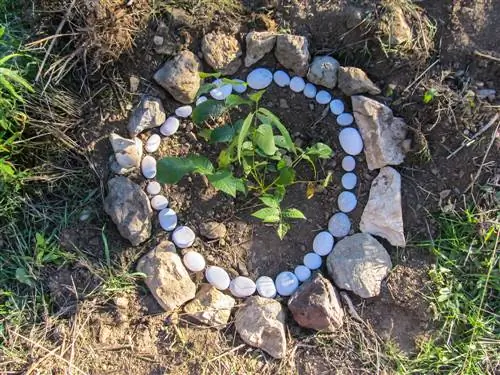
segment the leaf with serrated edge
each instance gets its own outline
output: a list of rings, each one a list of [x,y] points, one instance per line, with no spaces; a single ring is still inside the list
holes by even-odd
[[[258,198],[266,205],[266,206],[279,209],[279,202],[274,196],[266,195]]]
[[[282,215],[284,218],[293,219],[306,219],[305,215],[299,210],[295,208],[289,208],[283,211],[282,210]]]
[[[276,217],[276,215],[279,219],[280,214],[280,210],[276,208],[271,207],[268,207],[260,209],[251,215],[259,219],[264,220],[269,217]]]

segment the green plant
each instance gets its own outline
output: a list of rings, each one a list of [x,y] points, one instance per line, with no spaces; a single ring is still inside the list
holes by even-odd
[[[425,92],[422,99],[424,104],[429,104],[437,95],[437,91],[435,88],[431,88]]]

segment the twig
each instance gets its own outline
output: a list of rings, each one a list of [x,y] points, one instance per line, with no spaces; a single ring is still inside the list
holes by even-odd
[[[364,323],[364,322],[355,309],[353,304],[346,292],[340,292],[340,294],[343,300],[347,305],[348,307],[348,311],[352,318],[356,320]]]
[[[439,59],[438,59],[435,61],[428,67],[412,82],[404,89],[402,93],[404,93],[407,91],[416,83],[431,69],[441,60]]]
[[[240,349],[246,345],[244,344],[240,344],[240,345],[229,350],[209,360],[208,359],[208,363],[212,362],[219,359]]]
[[[477,50],[475,50],[474,53],[474,55],[484,58],[489,59],[496,62],[500,62],[500,58],[495,57],[481,52]]]

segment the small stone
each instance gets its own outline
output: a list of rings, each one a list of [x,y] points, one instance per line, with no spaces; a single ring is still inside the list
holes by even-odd
[[[486,99],[493,101],[495,98],[496,94],[496,90],[494,89],[481,89],[476,92],[478,98],[483,100]]]
[[[324,90],[320,90],[316,95],[316,97],[315,98],[318,103],[322,105],[327,104],[331,101],[331,94]]]
[[[279,101],[279,107],[283,109],[288,109],[289,107],[288,103],[285,98],[280,98]]]
[[[255,293],[256,289],[256,284],[249,277],[239,276],[231,280],[229,287],[230,291],[232,295],[238,298],[245,298],[250,296]]]
[[[232,75],[239,69],[242,63],[240,57],[242,54],[242,50],[240,44],[237,39],[233,36],[218,32],[213,32],[205,35],[202,39],[201,44],[201,48],[205,61],[215,70],[220,72],[224,75]]]
[[[374,238],[370,235],[365,233],[358,233],[351,236],[346,237],[337,243],[335,250],[327,257],[327,265],[328,271],[335,283],[339,288],[351,291],[363,298],[368,298],[376,296],[380,293],[380,288],[382,280],[386,277],[392,265],[389,255],[383,246]]]
[[[221,328],[226,325],[230,317],[231,311],[235,304],[234,298],[221,292],[209,284],[202,284],[194,299],[185,305],[184,310],[189,317],[193,318],[203,324],[217,328]]]
[[[142,142],[138,138],[132,139],[127,139],[120,136],[112,132],[109,137],[115,156],[117,163],[122,167],[126,169],[134,168],[139,166],[141,161],[142,153]]]
[[[303,77],[307,73],[310,56],[308,48],[309,43],[305,37],[296,35],[288,35],[279,35],[277,38],[275,53],[276,58],[284,67],[293,71],[297,75]]]
[[[186,105],[184,106],[178,107],[175,111],[175,113],[178,117],[185,118],[189,117],[191,114],[193,110],[191,106],[190,105]]]
[[[294,269],[294,273],[297,278],[300,282],[303,282],[311,277],[311,270],[307,267],[303,265],[299,265]]]
[[[141,169],[142,173],[145,178],[150,179],[154,178],[156,175],[156,161],[153,156],[148,155],[143,158],[143,159],[141,163]]]
[[[351,227],[351,223],[349,218],[346,214],[342,212],[338,212],[332,216],[329,220],[328,227],[329,232],[335,237],[340,238],[348,235],[350,231]]]
[[[340,65],[337,60],[330,56],[316,56],[313,60],[309,68],[307,75],[307,79],[311,82],[315,84],[320,85],[332,89],[336,86],[337,82],[337,76]]]
[[[149,181],[146,189],[147,193],[151,195],[156,195],[160,193],[161,191],[161,184],[156,181]]]
[[[117,308],[122,309],[127,309],[129,304],[129,302],[127,298],[125,297],[115,297],[113,300],[114,303]]]
[[[353,193],[349,191],[344,191],[339,194],[338,201],[338,206],[341,212],[348,213],[352,211],[356,208],[357,203],[357,199],[354,193]]]
[[[195,105],[197,106],[208,100],[208,98],[207,97],[202,95],[203,96],[201,96],[196,100]]]
[[[152,128],[160,126],[165,120],[166,115],[161,100],[150,96],[144,96],[141,100],[138,106],[134,111],[129,119],[127,127],[130,136],[134,137],[143,131]]]
[[[312,270],[315,270],[321,267],[322,260],[321,257],[316,253],[312,252],[306,254],[303,259],[303,262],[305,266]]]
[[[291,80],[289,75],[285,72],[282,70],[278,70],[274,72],[273,78],[274,82],[280,87],[285,87],[289,85]]]
[[[392,47],[408,42],[412,41],[413,37],[412,31],[405,18],[404,12],[402,8],[394,3],[385,7],[385,13],[382,17],[379,25],[383,38],[388,45]]]
[[[325,256],[329,254],[333,249],[334,244],[334,240],[333,235],[328,232],[325,231],[318,233],[315,237],[313,241],[313,251],[317,254],[321,256]]]
[[[190,247],[193,243],[196,237],[195,234],[192,229],[186,226],[178,226],[174,231],[172,235],[172,239],[176,246],[180,248],[185,248]]]
[[[335,115],[339,115],[343,113],[345,108],[343,101],[339,99],[335,99],[330,102],[330,108],[331,112]]]
[[[210,94],[213,99],[218,100],[225,100],[232,92],[233,88],[231,84],[226,84],[220,79],[218,79],[213,82],[216,86],[216,87],[210,90]]]
[[[296,76],[292,78],[290,82],[290,88],[292,91],[297,93],[303,91],[305,87],[305,82],[303,78],[301,77]]]
[[[271,32],[260,32],[252,31],[247,34],[246,39],[246,49],[245,66],[248,67],[254,64],[261,59],[268,53],[273,49],[276,42],[276,34]]]
[[[159,211],[164,209],[167,207],[169,203],[167,198],[162,195],[155,195],[151,200],[151,204],[152,208]]]
[[[338,75],[338,86],[341,91],[347,96],[349,96],[366,93],[373,95],[378,95],[381,91],[368,77],[364,71],[358,68],[354,67],[340,67]]]
[[[152,134],[148,139],[145,146],[146,151],[150,153],[157,151],[161,143],[161,137],[157,134]]]
[[[278,294],[282,296],[290,296],[298,288],[299,282],[296,276],[292,272],[286,271],[277,275],[275,282],[276,289]]]
[[[204,257],[199,253],[195,251],[187,251],[183,257],[183,262],[186,268],[191,271],[194,272],[200,272],[205,269],[206,263]]]
[[[171,116],[166,119],[166,120],[163,124],[160,129],[160,133],[165,136],[170,136],[176,133],[180,125],[180,121],[175,117]]]
[[[348,172],[350,173],[345,173],[342,177],[341,182],[344,189],[349,190],[353,189],[356,186],[357,182],[357,177],[354,173]]]
[[[164,38],[163,37],[159,35],[155,35],[153,38],[153,44],[156,46],[161,46],[163,44],[164,40]]]
[[[232,88],[235,92],[240,94],[245,92],[247,90],[247,86],[246,82],[240,79],[233,79],[233,81],[239,82],[238,84],[234,84],[233,83]]]
[[[349,127],[341,130],[339,136],[339,140],[340,144],[343,149],[347,154],[356,156],[356,155],[360,154],[363,149],[363,141],[358,131],[354,128]]]
[[[208,282],[216,288],[220,290],[224,290],[228,288],[230,284],[230,278],[228,274],[225,270],[220,267],[216,266],[208,266],[205,272],[205,276]]]
[[[336,120],[339,126],[348,126],[352,124],[354,120],[353,115],[349,113],[343,113],[339,115]]]
[[[260,296],[267,298],[273,298],[275,297],[277,292],[276,289],[273,279],[267,276],[260,276],[256,281],[256,289]]]
[[[260,90],[266,88],[272,83],[273,79],[273,75],[271,71],[267,69],[263,68],[257,68],[248,74],[247,78],[247,82],[249,87],[256,90]]]
[[[306,84],[303,91],[305,97],[309,98],[310,99],[315,98],[317,93],[317,89],[316,86],[310,83],[306,83]]]
[[[140,84],[140,80],[138,76],[134,75],[131,75],[129,79],[130,92],[133,93],[137,92]]]
[[[225,237],[227,230],[226,226],[222,223],[220,223],[213,221],[208,221],[210,222],[202,223],[199,228],[201,236],[202,236],[210,240],[213,240]]]
[[[158,216],[160,225],[165,231],[173,231],[177,225],[177,215],[175,211],[170,208],[166,208],[162,210],[161,210]]]
[[[346,172],[350,172],[354,170],[356,165],[356,162],[353,156],[347,155],[349,156],[345,156],[342,161],[342,167]]]

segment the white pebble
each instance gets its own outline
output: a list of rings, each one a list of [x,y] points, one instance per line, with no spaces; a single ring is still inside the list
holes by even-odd
[[[293,91],[298,93],[299,92],[303,91],[305,87],[305,82],[303,78],[301,77],[296,76],[292,78],[290,82],[290,89]]]
[[[356,186],[357,182],[357,177],[354,173],[350,172],[343,174],[341,181],[343,187],[347,190],[353,189]]]
[[[310,99],[315,98],[317,91],[317,89],[315,85],[311,83],[307,83],[304,88],[303,92],[306,97]]]
[[[360,154],[363,148],[363,142],[361,137],[358,131],[354,128],[349,127],[342,129],[339,135],[339,141],[341,146],[346,153],[350,155],[356,155]]]
[[[233,89],[231,84],[222,84],[222,81],[218,80],[213,82],[218,86],[210,90],[210,95],[213,99],[218,100],[224,100],[232,93],[232,89]]]
[[[339,125],[342,126],[348,126],[352,124],[354,120],[353,115],[349,113],[343,113],[339,115],[336,120]]]
[[[157,170],[156,169],[156,161],[153,156],[148,155],[143,158],[143,159],[141,163],[141,169],[142,173],[145,178],[150,179],[154,178],[156,175]]]
[[[161,137],[157,134],[152,134],[148,139],[146,142],[145,149],[148,152],[152,153],[158,150],[159,147],[161,143]]]
[[[266,298],[273,298],[275,297],[277,292],[276,289],[273,279],[267,276],[260,276],[256,281],[256,288],[259,295]]]
[[[343,212],[348,213],[354,210],[357,204],[357,200],[355,194],[349,191],[344,191],[339,194],[338,201],[338,205],[339,209]]]
[[[234,84],[232,85],[233,90],[237,93],[243,93],[247,90],[247,86],[243,80],[239,79],[234,79],[234,81],[236,81],[240,83],[241,84]]]
[[[202,95],[203,96],[201,96],[197,99],[195,105],[196,103],[196,107],[197,106],[208,100],[208,98],[207,97]]]
[[[285,87],[289,85],[290,83],[290,79],[289,75],[285,72],[281,70],[278,70],[274,73],[273,78],[275,83],[280,87]]]
[[[161,195],[155,195],[151,200],[151,205],[153,209],[160,211],[168,207],[169,202],[167,198],[165,196]]]
[[[320,90],[316,95],[316,101],[320,104],[322,105],[327,104],[331,101],[331,94],[328,92],[324,90]]]
[[[299,285],[298,279],[293,272],[286,271],[277,275],[275,282],[276,289],[278,294],[282,296],[289,296],[295,292]]]
[[[178,226],[174,231],[172,235],[172,239],[176,246],[180,248],[185,248],[190,247],[193,243],[195,239],[195,234],[192,229],[186,226]]]
[[[169,136],[174,134],[178,129],[180,125],[180,121],[175,117],[171,116],[166,119],[166,120],[162,125],[160,128],[160,133],[165,136]]]
[[[256,284],[249,277],[239,276],[231,280],[229,287],[230,291],[235,297],[240,298],[244,298],[250,296],[254,294],[256,290]]]
[[[225,270],[220,267],[216,266],[208,266],[205,272],[205,276],[207,280],[211,285],[220,290],[224,290],[228,288],[230,284],[230,278],[228,274]]]
[[[249,87],[253,89],[260,90],[265,88],[269,86],[273,79],[273,75],[271,71],[267,69],[263,68],[257,68],[251,72],[247,77],[247,82]]]
[[[330,108],[331,112],[335,115],[339,115],[343,113],[344,109],[344,104],[342,100],[338,99],[335,99],[330,102]]]
[[[186,268],[191,271],[194,272],[199,272],[203,270],[205,268],[206,264],[204,257],[199,253],[195,251],[188,251],[183,257],[183,262]]]
[[[311,276],[311,271],[310,269],[303,265],[300,265],[295,268],[294,273],[299,281],[302,282],[310,278]]]
[[[177,215],[175,211],[174,211],[170,208],[166,208],[162,210],[158,214],[160,225],[165,231],[173,231],[177,225]]]
[[[321,267],[322,261],[321,257],[317,254],[313,252],[309,253],[307,253],[304,257],[303,262],[305,266],[312,270],[313,270],[317,269]]]
[[[178,107],[175,111],[175,113],[178,117],[185,118],[189,117],[191,115],[193,110],[191,106],[190,105],[186,105],[184,106]]]
[[[315,237],[313,241],[313,251],[317,254],[321,256],[325,256],[327,255],[332,251],[334,243],[334,239],[333,236],[328,232],[325,231],[318,233]]]
[[[342,167],[346,172],[350,172],[354,170],[356,165],[356,162],[353,156],[348,155],[344,157],[342,161]]]
[[[335,237],[340,238],[338,237],[343,237],[348,235],[351,228],[351,223],[349,218],[346,214],[342,212],[338,212],[333,215],[329,220],[328,227],[329,232]]]
[[[156,181],[150,181],[147,186],[146,189],[147,193],[151,195],[156,195],[160,193],[161,191],[161,184]]]

